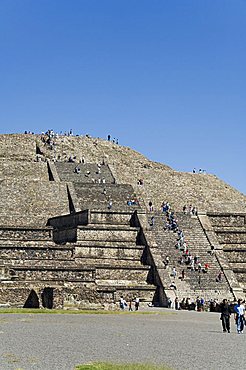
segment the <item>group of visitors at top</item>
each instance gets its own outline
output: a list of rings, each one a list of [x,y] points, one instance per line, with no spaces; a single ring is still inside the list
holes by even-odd
[[[206,170],[200,168],[198,171],[196,168],[195,169],[194,167],[192,172],[195,174],[196,173],[202,174],[206,174]]]
[[[61,130],[59,134],[52,129],[48,129],[46,132],[42,132],[41,135],[42,135],[42,139],[44,139],[45,135],[49,137],[49,139],[53,138],[57,138],[60,136],[74,136],[73,130],[71,129],[66,132],[67,131],[62,132]],[[115,138],[111,139],[111,135],[110,134],[107,136],[107,140],[117,144],[119,143],[119,140]],[[25,134],[29,134],[34,135],[34,132],[25,130],[24,133]],[[84,135],[87,137],[90,137],[90,135],[88,134]],[[78,136],[80,135],[75,135]]]

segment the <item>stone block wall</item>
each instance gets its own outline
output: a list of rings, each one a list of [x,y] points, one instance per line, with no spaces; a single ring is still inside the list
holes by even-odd
[[[9,264],[9,261],[12,260],[12,263],[19,264],[23,263],[24,260],[29,260],[34,260],[34,264],[43,264],[44,260],[56,260],[59,264],[59,260],[70,260],[73,256],[73,248],[64,248],[40,247],[42,246],[36,247],[28,247],[26,246],[20,247],[4,245],[1,242],[0,247],[1,259],[1,263],[4,264],[4,263]]]
[[[40,240],[47,241],[52,240],[52,231],[54,231],[50,228],[40,228],[16,227],[11,227],[3,226],[1,227],[0,228],[0,239],[5,240],[33,240],[31,241]]]
[[[228,231],[221,230],[217,230],[216,233],[219,243],[224,244],[229,244],[233,243],[240,244],[246,244],[246,229],[241,231],[231,230],[232,231],[226,230]]]
[[[132,284],[133,282],[136,283],[140,283],[144,281],[146,281],[146,272],[148,273],[149,269],[150,268],[146,266],[138,267],[135,264],[135,267],[130,268],[129,266],[122,269],[119,267],[114,269],[113,267],[109,268],[105,268],[104,266],[98,267],[96,270],[96,280],[114,280],[118,282],[123,281],[125,285]],[[126,283],[128,280],[128,284]]]
[[[243,294],[245,295],[246,291],[246,229],[245,220],[246,214],[238,213],[220,213],[216,214],[212,213],[208,213],[208,217],[218,244],[221,249],[221,252],[217,252],[224,265],[228,265],[228,269],[231,269],[231,274],[234,274],[235,278],[242,288],[242,292],[239,292],[241,299]]]
[[[45,226],[48,218],[60,214],[60,215],[69,213],[69,208],[66,184],[50,182],[29,181],[24,179],[20,180],[12,179],[6,179],[1,182],[0,195],[1,200],[0,205],[0,211],[1,225],[8,226],[32,226],[34,227]]]
[[[9,158],[0,158],[0,181],[6,179],[10,180],[21,179],[19,180],[27,179],[30,181],[49,181],[48,170],[46,162],[38,162],[16,161]]]
[[[81,209],[86,209],[88,208],[92,210],[108,210],[109,202],[110,200],[112,203],[112,210],[115,211],[131,212],[137,209],[138,211],[140,208],[138,204],[134,205],[128,205],[128,201],[136,199],[138,200],[132,186],[121,184],[122,185],[116,184],[99,184],[83,184],[75,183],[74,185],[77,196],[80,203]]]
[[[9,134],[5,135],[0,135],[0,158],[8,158],[13,160],[24,161],[34,161],[36,158],[36,139],[37,139],[35,135],[13,134]]]
[[[209,219],[213,227],[239,227],[246,226],[246,218],[245,214],[237,215],[239,214],[214,214],[208,213]]]
[[[120,243],[117,243],[113,246],[106,245],[92,246],[79,246],[77,242],[75,249],[75,258],[87,258],[85,259],[93,258],[99,259],[101,264],[104,259],[112,264],[119,259],[120,261],[125,260],[129,261],[130,260],[136,261],[140,261],[143,253],[143,247],[141,246],[138,247],[134,245],[120,246]]]
[[[105,229],[94,228],[84,227],[86,228],[78,227],[77,232],[77,239],[78,241],[83,240],[102,240],[106,242],[109,241],[119,240],[118,241],[122,240],[131,242],[135,240],[136,241],[137,234],[137,230],[128,228],[129,229],[122,229],[122,227],[119,229],[113,229],[109,228],[108,230],[104,228]]]
[[[32,267],[26,268],[16,266],[14,272],[15,270],[15,280],[32,281],[54,281],[58,282],[69,281],[83,281],[94,282],[95,278],[95,272],[93,269],[71,268],[51,268],[39,267],[39,266],[31,268]]]
[[[125,225],[129,225],[132,218],[132,212],[113,212],[106,211],[108,212],[96,211],[91,211],[89,215],[89,220],[91,224],[114,224]]]
[[[64,302],[64,298],[63,293],[64,289],[63,286],[53,285],[42,283],[34,282],[22,282],[6,283],[2,282],[0,289],[0,306],[5,307],[13,307],[22,308],[32,293],[36,296],[37,301],[35,301],[35,308],[49,308],[45,306],[42,298],[45,289],[50,287],[53,291],[53,308],[59,309],[63,308]]]

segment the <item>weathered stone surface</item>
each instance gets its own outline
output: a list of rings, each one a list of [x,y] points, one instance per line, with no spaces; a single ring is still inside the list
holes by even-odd
[[[184,204],[194,204],[198,209],[201,219],[178,216],[180,225],[185,229],[192,253],[199,253],[203,260],[210,263],[210,273],[202,275],[199,286],[197,276],[188,272],[186,282],[177,281],[177,294],[192,297],[203,295],[206,299],[230,296],[233,290],[241,293],[246,283],[245,234],[246,197],[214,176],[202,174],[180,173],[162,164],[150,161],[135,151],[104,140],[87,137],[55,137],[52,146],[47,143],[47,138],[39,135],[0,135],[0,260],[0,303],[15,306],[32,305],[71,308],[91,307],[113,309],[117,306],[121,295],[130,300],[137,296],[145,303],[167,304],[167,297],[175,298],[176,293],[168,288],[172,279],[163,265],[163,259],[166,252],[172,250],[175,236],[158,234],[148,223],[148,202],[152,200],[155,211],[159,211],[162,201],[169,201],[175,211],[180,212]],[[214,278],[220,269],[223,274],[223,284],[217,285]],[[211,245],[215,246],[215,257],[210,257]],[[67,163],[70,156],[76,157],[74,163]],[[143,179],[143,185],[138,185],[139,179]],[[80,169],[78,174],[75,170],[76,166]]]

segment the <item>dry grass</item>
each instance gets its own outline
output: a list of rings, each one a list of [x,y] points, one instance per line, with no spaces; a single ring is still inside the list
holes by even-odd
[[[78,370],[171,370],[171,369],[165,366],[161,366],[149,364],[122,364],[102,363],[92,363],[90,364],[86,364],[77,366],[75,369]]]
[[[0,310],[0,314],[93,314],[114,315],[165,315],[174,314],[173,312],[159,311],[135,311],[131,312],[127,311],[121,311],[99,310],[65,310],[59,309],[61,310],[55,309],[35,309],[13,308],[1,308]]]

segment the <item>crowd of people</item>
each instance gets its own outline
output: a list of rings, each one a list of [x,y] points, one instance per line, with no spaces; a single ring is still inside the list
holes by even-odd
[[[199,295],[195,300],[188,297],[187,298],[183,298],[180,302],[178,297],[175,298],[174,303],[169,297],[168,300],[168,308],[172,308],[176,310],[189,310],[189,311],[193,310],[200,311],[204,311],[205,307],[205,301],[203,297],[199,297]]]
[[[183,298],[180,303],[177,297],[175,299],[173,303],[169,297],[168,300],[168,307],[177,310],[195,310],[200,312],[205,310],[209,310],[211,312],[216,312],[220,313],[220,318],[223,332],[226,333],[226,332],[230,333],[231,327],[231,316],[233,316],[238,334],[242,334],[246,323],[245,320],[245,301],[239,298],[237,302],[231,302],[225,299],[220,303],[216,300],[210,300],[209,302],[205,302],[204,298],[197,296],[196,300],[188,298]]]

